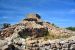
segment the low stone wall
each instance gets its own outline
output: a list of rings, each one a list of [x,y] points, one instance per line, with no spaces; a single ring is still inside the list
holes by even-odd
[[[28,50],[75,50],[75,41],[69,41],[71,42],[59,43],[48,43],[41,45],[41,42],[40,45],[36,43],[32,43],[32,46],[27,47]]]
[[[0,50],[8,50],[6,49],[11,50],[17,50],[15,49],[20,50],[75,50],[75,40],[73,39],[74,37],[68,40],[65,40],[61,41],[60,39],[52,41],[53,40],[44,41],[45,40],[39,39],[42,40],[41,43],[38,39],[34,39],[34,41],[32,40],[29,41],[33,41],[31,42],[28,41],[30,40],[25,39],[18,37],[14,39],[10,41],[2,40],[0,40]],[[29,43],[31,44],[28,44]]]

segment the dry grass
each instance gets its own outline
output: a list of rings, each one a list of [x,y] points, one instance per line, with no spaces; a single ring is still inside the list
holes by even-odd
[[[44,40],[52,39],[50,40],[56,39],[67,38],[71,37],[71,35],[69,34],[61,33],[57,34],[50,32],[49,33],[47,36],[44,36]]]

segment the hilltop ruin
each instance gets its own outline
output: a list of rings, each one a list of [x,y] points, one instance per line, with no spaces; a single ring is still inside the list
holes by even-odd
[[[21,21],[20,23],[16,24],[4,29],[0,32],[0,50],[71,50],[69,49],[74,50],[75,48],[75,37],[74,39],[75,35],[75,32],[69,30],[58,28],[52,25],[51,23],[43,21],[41,18],[42,17],[38,14],[28,14],[26,18]]]

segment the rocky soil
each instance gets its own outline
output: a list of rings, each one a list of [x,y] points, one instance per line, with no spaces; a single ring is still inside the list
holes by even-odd
[[[68,30],[60,28],[58,28],[52,25],[51,23],[43,21],[42,19],[41,21],[41,17],[37,14],[30,14],[26,17],[28,18],[23,19],[20,23],[16,24],[4,29],[0,32],[0,50],[75,50],[75,32]]]

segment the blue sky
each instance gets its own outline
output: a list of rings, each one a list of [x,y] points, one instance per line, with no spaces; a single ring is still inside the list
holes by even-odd
[[[13,24],[20,22],[20,20],[21,20],[26,17],[27,14],[30,13],[37,13],[41,16],[43,20],[48,21],[52,23],[54,23],[58,26],[63,27],[75,26],[75,0],[0,0],[0,24],[4,23],[8,23]]]

